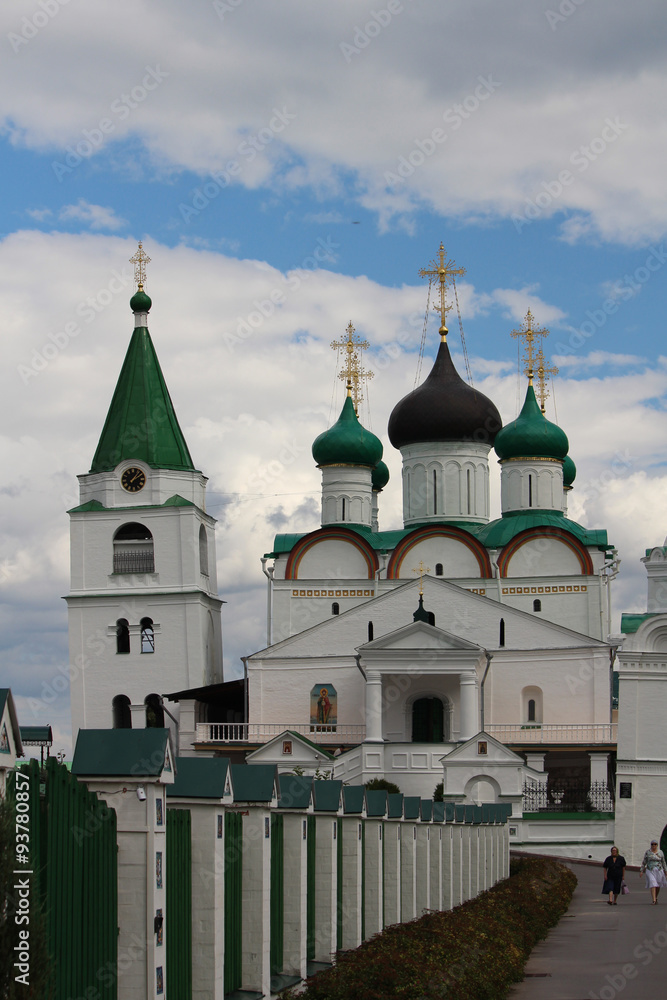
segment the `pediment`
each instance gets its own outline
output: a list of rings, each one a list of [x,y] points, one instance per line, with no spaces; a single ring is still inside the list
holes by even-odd
[[[442,651],[475,652],[480,653],[483,649],[479,645],[423,622],[418,621],[386,634],[375,640],[357,647],[357,651],[364,654],[376,651],[419,649],[436,649]]]
[[[460,764],[466,763],[520,766],[525,768],[525,763],[522,757],[488,734],[482,731],[472,738],[459,746],[441,759],[442,764],[446,766],[453,763]],[[483,748],[487,752],[480,752]]]

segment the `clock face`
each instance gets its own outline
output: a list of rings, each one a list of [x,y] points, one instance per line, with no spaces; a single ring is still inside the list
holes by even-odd
[[[137,493],[145,486],[146,480],[145,474],[141,469],[134,467],[130,467],[123,472],[121,478],[121,484],[124,489],[131,493]]]

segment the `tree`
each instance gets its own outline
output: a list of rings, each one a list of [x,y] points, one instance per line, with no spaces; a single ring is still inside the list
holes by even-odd
[[[395,784],[383,778],[375,778],[366,783],[364,787],[368,790],[384,790],[391,794],[400,793],[400,788]]]

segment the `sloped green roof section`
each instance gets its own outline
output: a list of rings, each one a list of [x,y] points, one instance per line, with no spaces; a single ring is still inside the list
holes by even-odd
[[[91,467],[90,473],[112,471],[122,460],[142,460],[153,468],[194,471],[194,466],[173,406],[148,329],[144,327],[135,327]]]
[[[388,810],[387,814],[389,818],[403,818],[403,802],[404,798],[403,793],[388,793],[387,800]]]
[[[636,633],[642,624],[647,620],[659,614],[649,612],[636,614],[632,613],[623,613],[621,616],[621,632],[625,634],[632,634]]]
[[[176,494],[166,500],[163,504],[141,505],[141,510],[146,510],[167,507],[197,507],[194,503]],[[67,511],[67,513],[74,513],[109,510],[99,500],[91,500],[91,501]],[[113,507],[114,512],[118,512],[126,510],[136,511],[137,506],[129,506],[127,507]]]
[[[21,739],[24,744],[53,744],[52,726],[48,725],[42,726],[20,726],[20,731]],[[0,716],[3,710],[0,707]]]
[[[231,770],[232,784],[235,802],[241,802],[270,803],[273,797],[276,778],[276,766],[272,764],[231,764]]]
[[[441,823],[445,820],[445,803],[442,801],[433,801],[433,811],[432,815],[433,821]]]
[[[404,807],[404,818],[407,820],[417,820],[420,816],[421,799],[417,796],[405,796],[403,805]]]
[[[455,822],[457,818],[457,814],[456,811],[457,807],[455,803],[444,803],[445,809],[445,822]]]
[[[387,812],[387,794],[386,790],[372,789],[374,790],[366,790],[366,809],[368,817],[384,817]]]
[[[431,820],[433,816],[433,808],[434,804],[432,799],[421,799],[421,817],[422,821],[427,822]]]
[[[607,532],[603,529],[587,530],[577,523],[566,518],[561,512],[551,511],[537,511],[533,513],[522,512],[505,515],[501,518],[479,527],[478,532],[472,532],[486,548],[501,548],[524,530],[541,527],[555,527],[567,532],[579,540],[583,545],[605,549],[609,547]]]
[[[291,730],[287,730],[285,731],[298,740],[314,749],[320,755],[326,759],[335,760],[334,755],[324,748],[315,743],[306,737],[304,735]]]
[[[313,782],[314,806],[316,812],[337,812],[339,808],[341,795],[342,781],[336,779],[334,780],[319,780]]]
[[[158,777],[163,771],[169,731],[165,728],[147,728],[135,730],[121,729],[97,730],[79,730],[72,766],[72,773],[87,776],[111,776]]]
[[[220,757],[212,758],[186,757],[179,757],[176,761],[176,772],[174,784],[167,786],[167,797],[214,799],[221,799],[224,794],[225,784],[230,763],[229,759]]]
[[[307,809],[311,803],[313,780],[312,776],[298,775],[284,773],[278,775],[278,784],[279,790],[278,807],[282,809],[292,808],[299,809]]]
[[[345,814],[361,814],[364,808],[365,789],[363,785],[357,786],[343,786],[343,810]]]

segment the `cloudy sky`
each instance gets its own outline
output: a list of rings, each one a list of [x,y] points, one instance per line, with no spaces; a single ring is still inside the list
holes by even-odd
[[[550,333],[547,356],[559,369],[546,414],[566,430],[579,472],[569,514],[588,527],[606,527],[624,562],[613,596],[616,613],[645,607],[645,575],[638,558],[667,534],[667,361],[663,344],[667,213],[664,178],[667,142],[664,2],[608,0],[402,0],[316,4],[302,0],[218,0],[189,4],[172,0],[17,0],[0,8],[0,116],[4,183],[0,189],[0,325],[3,353],[0,684],[13,687],[23,724],[53,723],[57,747],[69,750],[67,672],[68,508],[77,503],[76,475],[88,470],[132,329],[130,258],[141,238],[149,255],[150,328],[194,462],[209,476],[209,510],[216,518],[227,679],[240,674],[240,657],[264,646],[265,593],[259,560],[277,531],[310,529],[318,525],[320,481],[309,450],[314,437],[335,418],[343,400],[331,343],[351,321],[371,345],[365,360],[374,373],[361,419],[383,438],[392,480],[382,496],[381,527],[400,527],[400,458],[385,438],[390,408],[414,385],[428,289],[417,273],[435,256],[440,240],[466,274],[457,286],[474,383],[495,400],[505,421],[515,418],[524,389],[517,376],[517,343],[509,336],[529,307]],[[458,319],[451,313],[452,347],[463,371]],[[426,355],[437,348],[437,321],[430,319]]]

